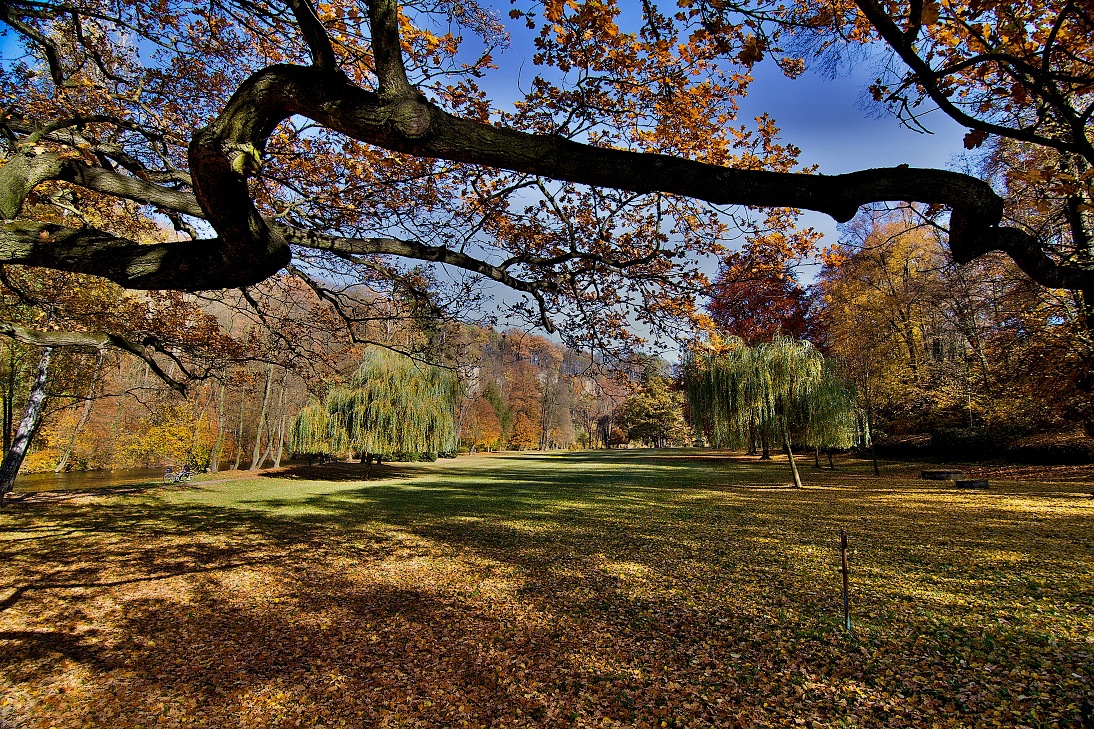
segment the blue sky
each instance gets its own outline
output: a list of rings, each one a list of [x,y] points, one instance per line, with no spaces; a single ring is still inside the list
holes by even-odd
[[[932,134],[910,130],[886,111],[864,103],[864,96],[871,79],[865,68],[834,79],[810,72],[795,80],[788,79],[772,65],[759,70],[750,92],[742,104],[742,118],[749,118],[766,110],[780,127],[782,138],[801,148],[802,165],[818,164],[822,174],[840,174],[857,170],[906,164],[912,167],[946,168],[956,164],[963,151],[965,129],[937,110],[922,119]],[[836,224],[830,217],[816,213],[805,213],[803,222],[822,231],[830,242],[835,242]]]

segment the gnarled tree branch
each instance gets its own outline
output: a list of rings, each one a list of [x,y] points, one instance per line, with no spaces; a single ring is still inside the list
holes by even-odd
[[[77,346],[101,349],[111,347],[123,350],[136,356],[147,363],[152,371],[163,381],[176,391],[185,394],[187,388],[183,383],[167,374],[155,359],[154,353],[159,350],[149,344],[136,343],[118,335],[107,333],[61,331],[49,331],[45,332],[28,329],[10,322],[0,321],[0,336],[5,336],[18,341],[41,347],[68,347]],[[191,375],[177,358],[173,358],[188,379]]]
[[[955,260],[967,261],[989,250],[1005,250],[1034,279],[1051,287],[1094,288],[1094,272],[1051,260],[1036,239],[1020,230],[999,227],[1004,204],[987,183],[966,175],[940,170],[901,168],[874,169],[834,176],[733,169],[670,156],[590,146],[555,136],[525,133],[451,115],[418,97],[390,99],[355,86],[340,72],[278,64],[257,72],[241,85],[214,123],[196,133],[188,150],[197,205],[187,194],[98,168],[65,163],[62,178],[95,189],[154,204],[189,215],[203,214],[219,235],[213,239],[146,245],[116,239],[94,230],[77,231],[49,225],[9,222],[0,231],[0,259],[104,275],[127,287],[195,290],[238,287],[258,283],[289,263],[290,243],[339,252],[392,254],[439,261],[474,270],[538,296],[516,280],[504,281],[503,270],[449,250],[385,238],[353,242],[268,223],[254,206],[246,179],[257,172],[265,145],[276,126],[290,116],[301,115],[352,138],[397,152],[474,164],[637,193],[665,192],[715,203],[817,210],[845,222],[865,203],[899,200],[950,207],[950,244]],[[373,10],[397,12],[393,1],[373,2]],[[3,201],[9,218],[20,192]],[[398,19],[376,19],[378,29]]]

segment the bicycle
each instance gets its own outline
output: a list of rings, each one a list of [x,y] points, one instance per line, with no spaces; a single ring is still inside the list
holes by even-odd
[[[171,467],[167,467],[164,473],[163,480],[163,484],[168,484],[184,482],[189,482],[193,476],[193,472],[187,463],[181,470],[176,471]]]

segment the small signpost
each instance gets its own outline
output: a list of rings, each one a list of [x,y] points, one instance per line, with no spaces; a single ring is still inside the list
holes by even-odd
[[[842,573],[844,623],[846,631],[851,633],[851,620],[849,608],[849,566],[847,552],[848,540],[846,530],[841,527],[840,532],[841,571]]]

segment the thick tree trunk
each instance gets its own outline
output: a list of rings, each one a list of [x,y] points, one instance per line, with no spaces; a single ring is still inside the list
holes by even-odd
[[[53,351],[52,347],[44,347],[42,352],[37,371],[23,416],[12,440],[11,446],[0,465],[0,506],[3,505],[4,496],[12,490],[14,482],[30,444],[41,423],[42,411],[46,395],[45,388],[48,377],[48,370]]]
[[[803,488],[799,473],[793,452],[791,446],[789,436],[784,436],[784,447],[786,451],[793,476],[794,486],[795,488],[799,489]]]

